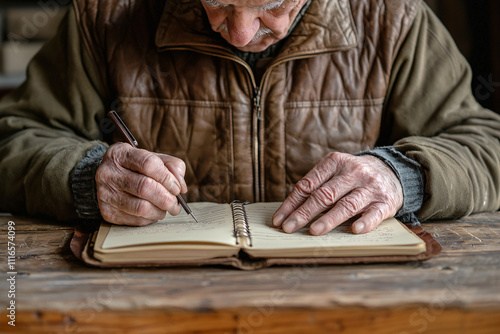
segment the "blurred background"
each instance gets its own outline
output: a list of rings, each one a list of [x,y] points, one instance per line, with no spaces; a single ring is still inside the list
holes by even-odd
[[[453,36],[460,50],[468,60],[473,70],[473,76],[472,89],[477,100],[484,106],[500,113],[500,0],[425,0],[440,18]],[[54,34],[70,0],[1,0],[0,7],[0,96],[15,88],[24,80],[26,65],[47,39]]]
[[[473,70],[472,89],[477,100],[486,107],[500,113],[500,0],[425,0],[440,18],[450,32],[461,51],[468,60]]]

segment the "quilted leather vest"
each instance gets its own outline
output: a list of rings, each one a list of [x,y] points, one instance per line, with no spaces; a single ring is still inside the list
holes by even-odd
[[[184,160],[187,166],[188,200],[226,202],[236,199],[252,201],[282,201],[297,182],[327,153],[337,151],[352,153],[374,147],[377,143],[392,64],[418,10],[421,0],[314,0],[258,83],[248,65],[235,56],[224,40],[211,30],[199,0],[74,0],[83,41],[95,63],[105,89],[103,98],[110,108],[116,108],[143,148],[176,156]]]

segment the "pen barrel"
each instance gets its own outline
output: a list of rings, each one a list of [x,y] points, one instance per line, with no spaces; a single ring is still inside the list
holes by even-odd
[[[191,209],[190,209],[185,201],[181,195],[180,194],[176,196],[178,197],[177,198],[179,203],[183,208],[186,212],[187,214],[191,214],[192,213]]]
[[[130,145],[137,148],[138,147],[138,143],[137,141],[125,124],[115,111],[110,111],[109,113],[108,111],[108,116],[114,124],[115,126]]]

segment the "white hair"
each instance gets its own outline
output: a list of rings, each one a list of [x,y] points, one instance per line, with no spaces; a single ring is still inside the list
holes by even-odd
[[[265,11],[279,8],[283,4],[285,0],[274,0],[260,6],[251,7],[258,10],[263,10]],[[223,4],[215,0],[200,0],[204,3],[213,7],[221,7],[223,8],[229,6],[224,4]]]

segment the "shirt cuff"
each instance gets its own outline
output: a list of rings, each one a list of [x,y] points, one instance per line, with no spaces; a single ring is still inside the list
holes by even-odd
[[[357,153],[356,155],[370,155],[379,158],[391,168],[399,179],[401,183],[404,197],[403,205],[395,216],[404,223],[410,223],[413,225],[418,225],[420,224],[415,214],[423,205],[425,180],[421,165],[416,161],[409,158],[390,145],[385,147],[378,147],[370,150]]]
[[[103,144],[99,144],[88,151],[86,155],[77,166],[72,176],[71,183],[71,187],[75,204],[76,211],[79,217],[86,223],[95,224],[96,221],[102,220],[97,198],[97,189],[95,179],[96,172],[108,148]]]

